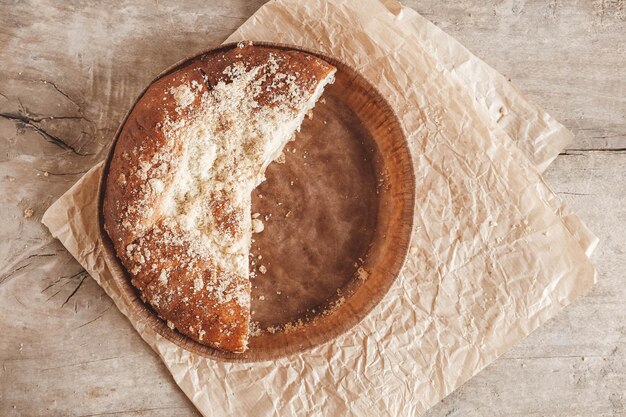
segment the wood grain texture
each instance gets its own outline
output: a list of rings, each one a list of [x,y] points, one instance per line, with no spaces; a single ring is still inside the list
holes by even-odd
[[[243,0],[206,2],[116,1],[105,5],[46,1],[0,2],[0,213],[0,415],[143,416],[198,416],[162,365],[100,289],[38,222],[46,208],[104,155],[112,136],[137,95],[161,70],[184,57],[221,42],[264,2]],[[626,205],[626,3],[622,0],[541,0],[455,1],[415,0],[406,2],[512,80],[519,89],[575,133],[575,143],[546,172],[547,181],[602,240],[593,257],[599,276],[599,283],[591,291],[428,412],[426,416],[626,416],[626,284]]]

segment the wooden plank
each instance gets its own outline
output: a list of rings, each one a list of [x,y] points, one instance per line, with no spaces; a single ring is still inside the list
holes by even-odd
[[[0,260],[0,415],[98,415],[193,416],[198,415],[161,363],[93,280],[85,276],[76,263],[38,222],[46,208],[96,162],[102,159],[111,137],[130,104],[145,84],[165,67],[204,48],[218,44],[258,8],[264,1],[165,1],[85,5],[33,0],[0,5],[0,115]],[[546,181],[602,239],[593,259],[598,268],[599,282],[590,292],[428,412],[427,416],[625,416],[626,368],[625,250],[626,186],[626,5],[620,0],[565,2],[558,0],[440,1],[414,0],[406,2],[510,78],[517,87],[577,134],[569,152],[559,157],[546,173]]]
[[[481,1],[469,0],[437,2],[432,0],[424,1],[413,0],[405,2],[457,39],[471,51],[506,76],[527,96],[575,133],[575,140],[570,149],[626,149],[626,42],[626,4],[622,1],[588,1],[576,2],[556,0],[499,0]]]

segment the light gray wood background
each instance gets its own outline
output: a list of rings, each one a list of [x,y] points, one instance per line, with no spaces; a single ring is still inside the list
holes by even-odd
[[[198,416],[154,353],[146,346],[105,294],[39,222],[45,209],[87,170],[103,158],[115,129],[140,90],[162,69],[184,57],[221,42],[262,5],[263,1],[112,1],[106,2],[0,1],[0,416]],[[577,139],[550,167],[545,176],[553,188],[587,223],[602,240],[593,257],[600,280],[591,291],[428,412],[426,416],[626,416],[626,0],[506,0],[494,1],[472,0],[407,2],[513,81],[517,87],[573,131]]]

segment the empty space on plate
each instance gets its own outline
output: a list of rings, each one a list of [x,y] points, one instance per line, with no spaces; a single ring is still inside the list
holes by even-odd
[[[286,145],[283,158],[268,167],[265,181],[253,193],[252,213],[264,222],[264,232],[253,235],[250,268],[257,274],[252,280],[252,318],[262,330],[317,316],[355,280],[356,273],[366,256],[376,230],[379,204],[379,196],[377,192],[378,176],[376,172],[377,147],[367,128],[342,97],[343,86],[336,84],[329,87],[314,109],[312,118],[306,118],[295,140]]]

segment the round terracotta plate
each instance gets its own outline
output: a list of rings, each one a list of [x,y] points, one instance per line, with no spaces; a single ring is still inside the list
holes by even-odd
[[[115,254],[112,244],[102,226],[102,183],[99,198],[99,220],[106,261],[126,302],[156,332],[185,349],[203,356],[226,361],[253,361],[268,360],[296,353],[330,341],[358,324],[385,295],[404,263],[411,237],[415,182],[409,150],[397,117],[380,93],[358,73],[335,58],[291,46],[255,42],[254,44],[284,49],[299,50],[316,55],[337,67],[336,82],[328,87],[309,118],[305,120],[295,140],[286,145],[284,163],[274,162],[268,168],[265,181],[253,194],[253,213],[264,221],[265,231],[255,235],[251,250],[251,270],[257,273],[252,280],[252,318],[254,331],[246,353],[236,354],[210,348],[168,328],[139,297]],[[193,61],[195,57],[178,64],[160,75],[157,79]],[[210,54],[233,48],[235,43],[205,52]],[[107,174],[112,150],[103,172],[103,181]]]

